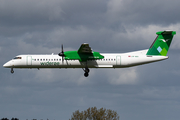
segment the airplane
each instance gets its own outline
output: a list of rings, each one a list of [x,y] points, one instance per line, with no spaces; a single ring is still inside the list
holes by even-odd
[[[38,68],[36,69],[45,68],[82,68],[84,72],[84,76],[88,78],[90,70],[89,68],[120,68],[131,67],[144,64],[155,62],[163,60],[168,59],[167,53],[174,35],[176,34],[176,31],[164,30],[166,31],[162,31],[156,32],[157,36],[153,43],[152,44],[149,49],[142,50],[124,53],[101,53],[93,51],[92,50],[88,43],[83,43],[77,51],[66,51],[64,52],[63,48],[63,44],[61,47],[61,51],[59,54],[41,55],[28,55],[30,54],[23,55],[19,55],[17,56],[13,59],[4,64],[3,67],[7,68],[11,68],[11,73],[14,73],[14,68]]]

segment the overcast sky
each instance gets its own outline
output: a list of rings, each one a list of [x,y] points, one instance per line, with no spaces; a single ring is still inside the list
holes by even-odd
[[[31,119],[67,120],[71,118],[72,113],[77,110],[83,111],[90,107],[111,109],[117,112],[121,120],[180,120],[180,62],[180,17],[179,13],[180,9],[180,0],[0,0],[0,63],[1,67],[0,72],[0,118],[6,117],[10,119],[13,117],[19,118],[20,120]],[[78,50],[82,43],[89,43],[93,50],[102,53],[112,52],[119,53],[145,49],[149,48],[156,36],[156,32],[166,30],[172,30],[177,32],[173,40],[168,53],[169,59],[163,61],[135,67],[119,69],[90,69],[90,76],[85,79],[83,69],[15,69],[15,73],[11,74],[9,68],[3,68],[3,64],[20,54],[43,54],[60,53],[60,49],[62,43],[64,46],[64,50]]]

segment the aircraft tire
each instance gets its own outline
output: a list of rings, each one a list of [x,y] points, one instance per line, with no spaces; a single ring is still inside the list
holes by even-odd
[[[89,73],[87,72],[85,72],[84,75],[86,77],[88,77]]]
[[[13,68],[11,68],[11,72],[13,75],[14,71]]]

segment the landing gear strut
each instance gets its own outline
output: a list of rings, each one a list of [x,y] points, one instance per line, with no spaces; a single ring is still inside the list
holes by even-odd
[[[85,77],[88,77],[89,75],[90,70],[89,69],[87,65],[87,60],[84,65],[85,65],[85,68],[82,68],[85,73],[84,74]]]
[[[88,67],[85,67],[85,69],[83,69],[85,73],[84,74],[85,77],[88,77],[89,75],[90,70],[89,69]]]
[[[13,75],[14,71],[13,68],[11,68],[11,72]]]

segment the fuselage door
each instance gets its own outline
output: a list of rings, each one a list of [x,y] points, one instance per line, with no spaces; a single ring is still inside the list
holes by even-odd
[[[27,56],[26,61],[27,66],[28,65],[32,65],[32,56]]]
[[[116,56],[116,65],[121,65],[121,56]]]

